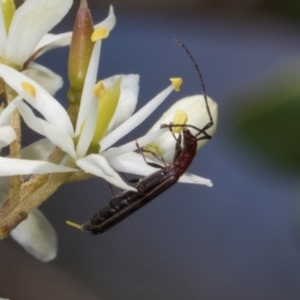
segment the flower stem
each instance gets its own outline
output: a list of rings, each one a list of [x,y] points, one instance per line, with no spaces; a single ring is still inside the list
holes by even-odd
[[[10,157],[13,158],[20,158],[21,146],[21,121],[19,112],[16,109],[12,114],[10,118],[10,124],[14,130],[16,134],[16,138],[10,145]],[[11,176],[10,181],[10,205],[13,205],[12,206],[19,201],[19,194],[21,186],[23,182],[22,176],[18,175],[14,176]],[[13,100],[16,96],[16,93],[10,87],[6,85],[5,88],[6,95],[8,104],[13,101]]]
[[[41,204],[49,197],[64,183],[68,180],[72,173],[60,173],[58,174],[40,174],[34,175],[26,182],[20,185],[19,192],[16,198],[19,201],[11,201],[11,198],[7,199],[4,205],[0,211],[0,239],[7,237],[12,230],[27,217],[30,212]],[[48,159],[49,162],[60,163],[66,154],[60,149],[57,146],[50,155]],[[73,165],[72,160],[67,165]]]
[[[26,193],[22,185],[20,196],[20,201],[13,209],[10,213],[4,216],[1,209],[0,214],[3,216],[0,221],[0,239],[7,237],[10,232],[21,222],[26,219],[29,213],[40,205],[48,198],[70,177],[72,173],[61,173],[57,174],[53,174],[49,175],[48,180],[40,187],[31,194]]]

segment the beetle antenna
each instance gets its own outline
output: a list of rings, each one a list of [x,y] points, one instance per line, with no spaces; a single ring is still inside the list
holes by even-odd
[[[184,43],[177,39],[173,39],[173,41],[183,48],[183,49],[186,53],[194,65],[195,68],[198,74],[198,76],[200,80],[201,87],[203,92],[206,106],[206,108],[209,118],[210,122],[206,125],[206,129],[210,128],[213,124],[213,120],[210,109],[208,103],[207,95],[206,90],[204,83],[204,81],[199,67],[194,58]]]

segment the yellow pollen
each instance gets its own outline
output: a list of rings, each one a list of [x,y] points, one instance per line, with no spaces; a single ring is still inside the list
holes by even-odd
[[[179,91],[180,91],[180,87],[181,87],[183,81],[182,78],[178,77],[179,78],[170,78],[170,80],[172,83],[173,87],[176,92]]]
[[[109,35],[109,31],[104,27],[102,27],[94,31],[91,37],[92,42],[96,42],[97,41],[100,39],[104,39],[108,37]]]
[[[94,87],[93,90],[93,94],[94,92],[95,97],[100,98],[98,97],[102,95],[101,94],[105,91],[105,87],[103,83],[103,81],[99,81]]]
[[[21,85],[25,91],[29,94],[34,98],[36,97],[36,90],[34,86],[28,82],[22,82]]]
[[[188,120],[188,116],[186,112],[182,110],[177,110],[174,115],[173,122],[174,125],[186,125],[186,124]],[[182,126],[173,126],[172,129],[173,133],[180,133],[184,127]]]
[[[76,228],[80,230],[82,229],[82,226],[79,224],[75,223],[71,221],[66,221],[66,224],[72,227]]]

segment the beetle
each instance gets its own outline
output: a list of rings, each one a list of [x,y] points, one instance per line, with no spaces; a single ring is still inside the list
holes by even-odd
[[[92,234],[101,234],[117,224],[148,203],[164,192],[176,183],[179,179],[186,171],[191,164],[197,152],[197,141],[205,139],[211,139],[211,136],[205,131],[213,126],[214,122],[210,111],[203,81],[199,68],[191,54],[182,42],[176,40],[175,42],[179,44],[185,50],[192,61],[198,73],[203,91],[206,108],[209,118],[209,122],[201,129],[192,125],[180,124],[162,124],[161,128],[168,127],[172,132],[172,128],[181,127],[181,131],[177,137],[173,134],[175,141],[175,153],[172,164],[168,164],[157,154],[151,151],[142,148],[136,143],[137,147],[140,151],[146,163],[153,167],[159,168],[159,170],[143,178],[139,179],[135,185],[136,191],[124,190],[115,196],[88,221],[81,225],[76,224],[68,221],[67,223],[83,231],[88,231]],[[163,165],[147,161],[144,155],[146,152],[150,153],[159,160],[163,162]],[[199,133],[192,134],[189,128],[195,129]]]
[[[87,222],[81,225],[80,229],[84,231],[88,231],[94,234],[101,234],[117,224],[154,199],[175,184],[186,171],[191,164],[197,152],[197,140],[205,138],[210,139],[211,137],[202,129],[198,129],[191,125],[186,125],[182,132],[176,140],[176,149],[173,164],[164,164],[164,166],[151,162],[147,162],[144,156],[146,163],[154,167],[160,168],[161,169],[139,180],[134,186],[137,191],[123,191],[115,196],[97,213]],[[197,135],[193,135],[188,128],[190,127],[196,129],[199,131]],[[168,125],[166,124],[160,127],[170,127],[183,126],[174,124]],[[204,137],[198,138],[197,137],[200,133],[204,133]],[[138,147],[140,149],[141,153],[150,151],[142,149]],[[164,160],[156,154],[151,153],[161,160]]]

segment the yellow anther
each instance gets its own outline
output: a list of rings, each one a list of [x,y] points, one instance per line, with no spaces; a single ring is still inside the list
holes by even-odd
[[[103,83],[103,81],[99,81],[94,87],[93,90],[93,94],[94,92],[95,97],[99,98],[104,91],[105,91],[105,87]]]
[[[34,98],[36,97],[36,90],[34,86],[28,82],[22,82],[21,85],[25,91],[29,94]]]
[[[79,224],[75,223],[71,221],[66,221],[66,224],[77,229],[81,230],[82,228],[83,227]]]
[[[186,112],[182,110],[177,110],[174,115],[173,122],[174,125],[186,125],[187,121],[188,121],[188,116]],[[180,133],[184,127],[185,126],[173,126],[172,129],[173,133]]]
[[[99,40],[100,39],[104,39],[108,37],[109,36],[109,32],[105,27],[101,27],[103,28],[100,28],[94,31],[91,37],[92,42],[95,42]]]
[[[173,87],[175,91],[180,91],[180,87],[181,87],[183,81],[182,78],[178,77],[179,78],[170,78],[170,80],[172,83]]]

